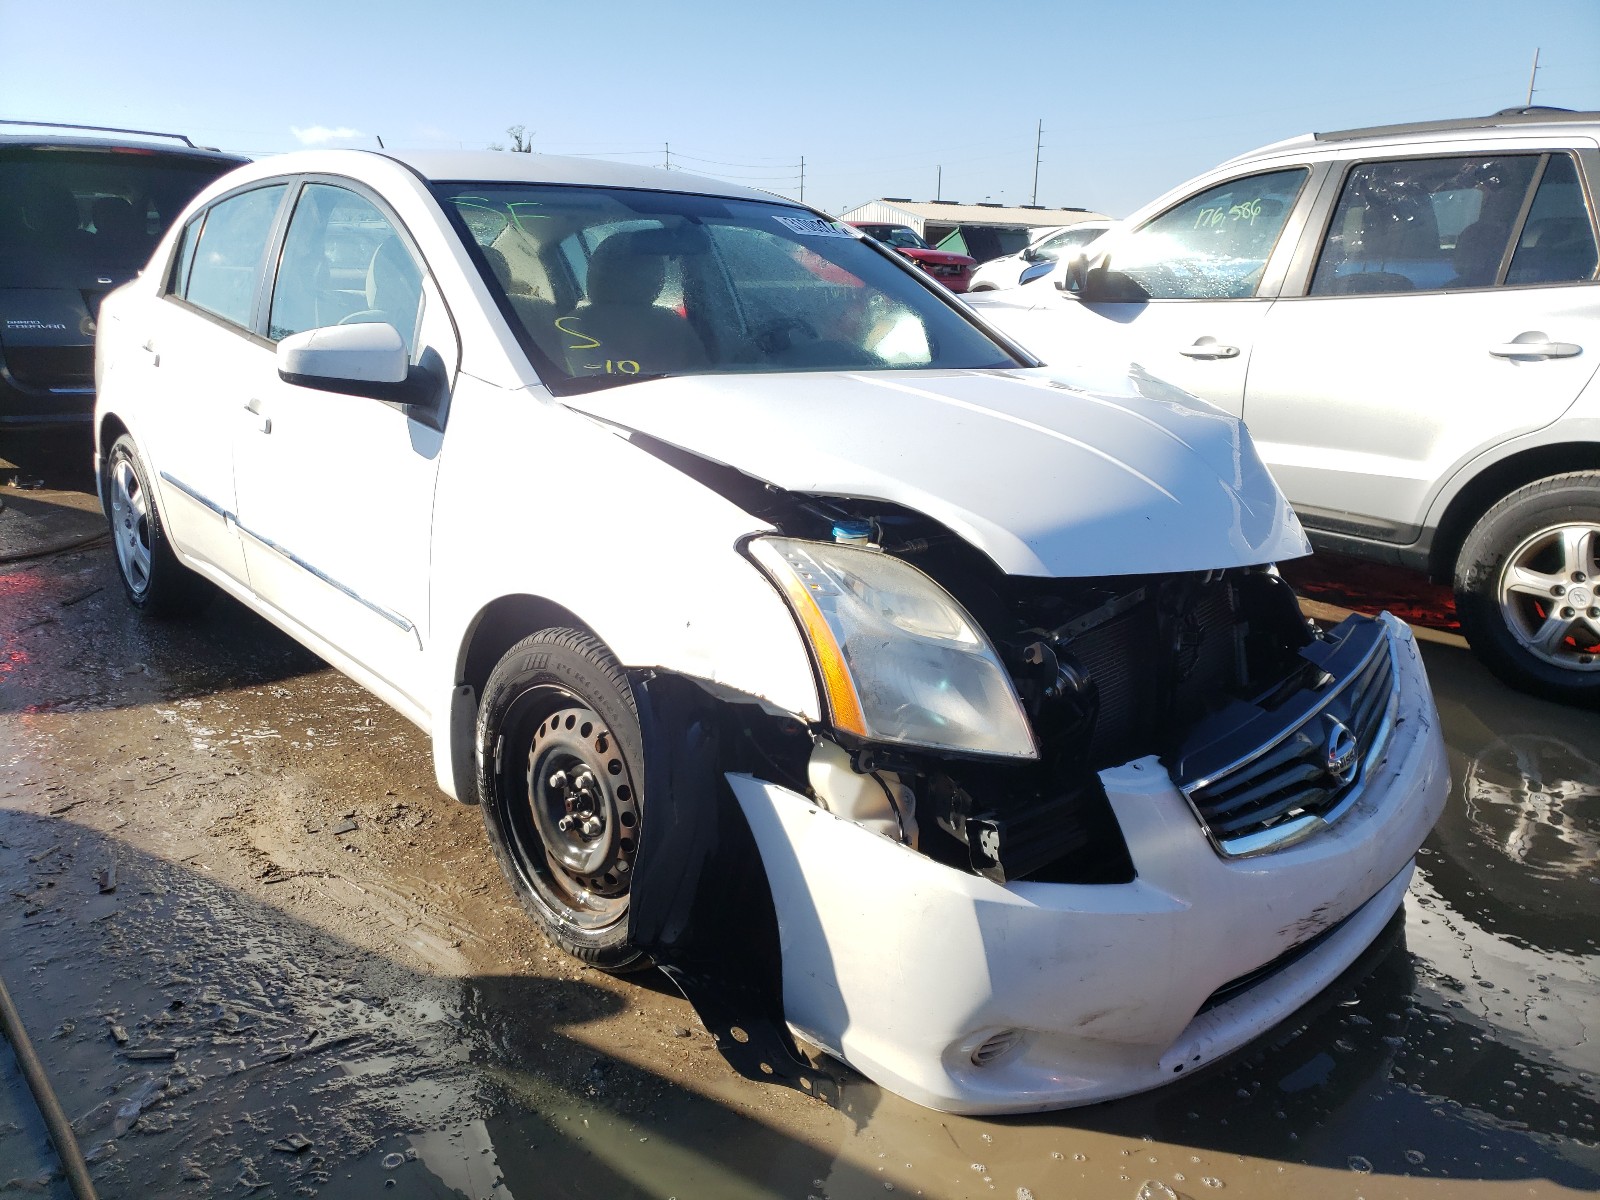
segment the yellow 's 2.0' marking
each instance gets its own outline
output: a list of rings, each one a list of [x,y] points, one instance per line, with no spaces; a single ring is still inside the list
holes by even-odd
[[[571,329],[564,323],[578,319],[572,315],[555,319],[554,325],[560,331],[577,340],[567,348],[571,350],[586,350],[600,347],[601,342],[580,331]]]

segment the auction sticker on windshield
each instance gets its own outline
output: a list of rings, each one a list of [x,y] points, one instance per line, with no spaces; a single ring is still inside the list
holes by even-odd
[[[796,234],[804,236],[851,238],[857,236],[853,232],[842,228],[838,224],[818,218],[806,218],[779,215],[773,218]]]

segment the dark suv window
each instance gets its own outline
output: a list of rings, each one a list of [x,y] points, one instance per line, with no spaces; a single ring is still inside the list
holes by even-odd
[[[135,148],[98,151],[30,146],[0,149],[0,288],[79,288],[126,281],[143,265],[164,229],[202,187],[236,165],[236,161],[194,158]]]
[[[134,278],[173,219],[201,189],[245,160],[219,155],[179,152],[157,147],[50,143],[48,139],[20,141],[0,138],[0,427],[86,419],[92,406],[94,333],[101,301],[110,290]]]

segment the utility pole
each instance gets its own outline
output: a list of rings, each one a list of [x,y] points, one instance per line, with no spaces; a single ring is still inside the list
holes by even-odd
[[[936,167],[936,202],[942,202],[942,163]]]
[[[1528,88],[1526,105],[1531,106],[1533,102],[1533,97],[1535,89],[1535,81],[1539,65],[1540,48],[1536,48]]]
[[[800,202],[804,203],[805,177],[805,159],[803,155],[800,158],[800,175],[799,198]]]
[[[664,169],[671,169],[670,156],[670,142],[664,142]]]
[[[1042,117],[1038,123],[1036,135],[1036,151],[1031,204],[1037,205],[1037,195],[1038,175],[1042,149]]]

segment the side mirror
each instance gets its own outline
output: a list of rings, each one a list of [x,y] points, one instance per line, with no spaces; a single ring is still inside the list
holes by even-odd
[[[1088,273],[1088,256],[1079,250],[1066,260],[1063,270],[1057,281],[1058,290],[1076,295],[1081,299],[1085,298],[1083,294],[1087,283]]]
[[[433,373],[410,365],[403,338],[391,324],[378,322],[346,324],[310,329],[287,337],[278,343],[276,354],[279,377],[292,385],[406,404],[425,404],[435,397],[438,385]]]
[[[1046,260],[1034,263],[1023,270],[1020,275],[1018,282],[1020,286],[1049,275],[1054,268],[1054,264]]]
[[[1110,255],[1100,255],[1092,259],[1081,252],[1068,262],[1056,285],[1063,291],[1070,293],[1083,303],[1145,303],[1151,298],[1149,292],[1128,274],[1112,269]]]
[[[1035,247],[1031,245],[1020,251],[1020,257],[1025,261],[1031,263],[1039,262],[1039,256]]]

